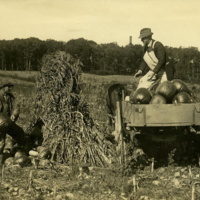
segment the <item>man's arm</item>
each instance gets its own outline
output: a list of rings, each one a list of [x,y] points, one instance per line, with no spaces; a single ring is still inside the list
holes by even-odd
[[[11,116],[10,117],[12,121],[16,122],[19,116],[20,110],[20,105],[18,104],[17,103],[15,98],[13,94],[9,93],[10,97],[11,105],[10,104],[11,108]]]
[[[145,61],[143,59],[140,65],[139,70],[141,70],[143,73],[148,67]]]

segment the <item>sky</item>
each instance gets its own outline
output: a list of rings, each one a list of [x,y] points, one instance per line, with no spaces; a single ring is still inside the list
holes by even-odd
[[[41,40],[53,39],[58,41],[62,41],[66,42],[73,39],[83,38],[87,40],[92,40],[98,44],[115,42],[120,46],[124,46],[128,44],[132,35],[132,44],[143,44],[138,37],[142,28],[151,28],[153,33],[153,38],[161,42],[166,46],[175,47],[197,47],[200,49],[200,0],[0,0],[0,40],[11,40],[17,38],[24,38],[35,37]]]

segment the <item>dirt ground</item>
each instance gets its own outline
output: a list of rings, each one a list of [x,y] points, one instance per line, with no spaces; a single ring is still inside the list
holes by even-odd
[[[0,196],[2,200],[6,199],[15,200],[58,200],[84,200],[88,199],[93,200],[168,200],[195,200],[200,199],[200,171],[199,167],[193,167],[189,166],[185,167],[171,166],[154,169],[153,170],[152,165],[148,166],[143,170],[139,170],[130,176],[126,176],[122,174],[122,170],[117,169],[113,167],[109,168],[79,167],[72,167],[60,165],[55,165],[53,170],[50,166],[44,168],[40,166],[37,170],[32,166],[26,167],[22,167],[15,165],[11,167],[6,167],[0,172],[4,172],[1,175]]]

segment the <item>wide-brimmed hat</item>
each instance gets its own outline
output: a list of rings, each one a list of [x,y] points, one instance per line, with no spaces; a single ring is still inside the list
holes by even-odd
[[[153,33],[152,33],[150,28],[144,28],[140,31],[140,35],[139,38],[142,38],[140,39],[153,35]]]
[[[0,85],[0,89],[7,87],[11,87],[15,86],[11,83],[6,83],[8,84],[5,84],[1,86]]]

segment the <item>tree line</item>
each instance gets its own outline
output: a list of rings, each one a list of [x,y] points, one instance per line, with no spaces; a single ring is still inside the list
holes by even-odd
[[[52,53],[58,50],[69,52],[74,57],[81,60],[83,64],[83,72],[105,75],[117,74],[126,75],[133,75],[137,70],[141,62],[143,53],[143,49],[142,45],[127,44],[126,46],[120,46],[116,43],[97,44],[96,42],[82,38],[69,40],[68,42],[58,41],[50,39],[44,41],[33,37],[25,39],[0,40],[0,70],[31,71],[40,70],[42,57],[46,54]],[[179,78],[192,81],[198,80],[200,77],[200,53],[198,48],[194,47],[182,48],[184,47],[175,48],[166,46],[168,55],[176,61],[176,76]]]

